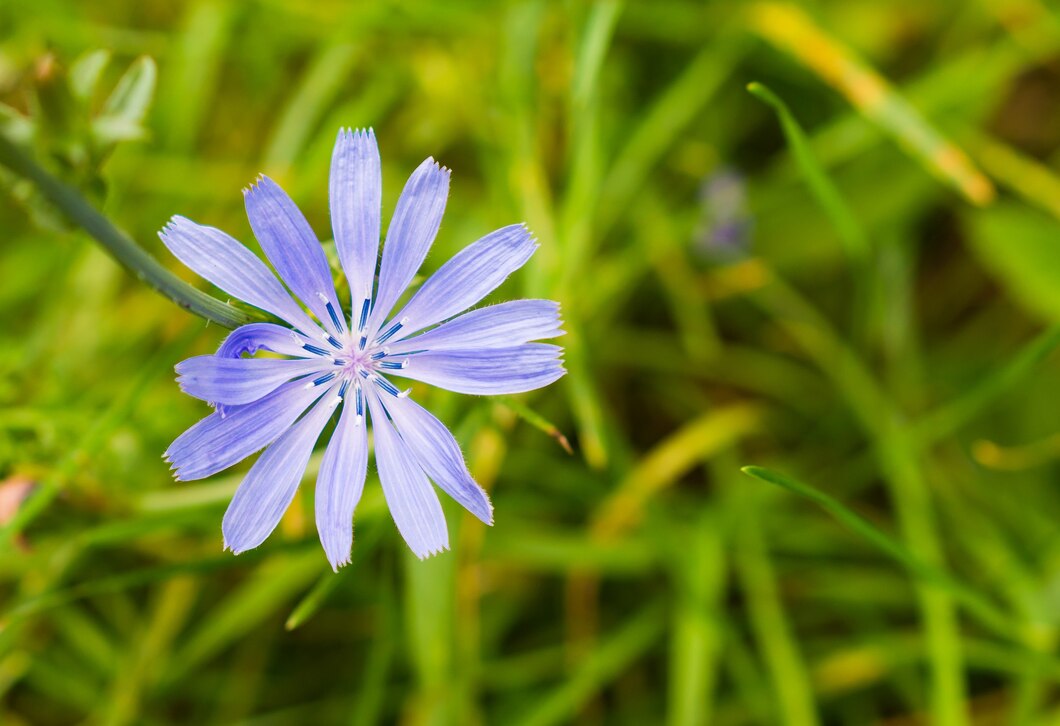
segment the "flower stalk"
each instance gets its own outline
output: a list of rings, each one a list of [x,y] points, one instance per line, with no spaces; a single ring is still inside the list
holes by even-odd
[[[154,257],[118,228],[83,197],[77,189],[59,180],[4,136],[0,133],[0,164],[32,183],[46,200],[65,214],[100,244],[110,255],[144,282],[182,308],[227,328],[232,329],[248,323],[267,319],[262,315],[256,315],[236,308],[211,296],[182,280],[166,268]]]

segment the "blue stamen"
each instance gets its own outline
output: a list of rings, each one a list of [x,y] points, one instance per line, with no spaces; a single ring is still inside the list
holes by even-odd
[[[323,375],[317,378],[312,382],[314,386],[318,386],[323,384],[335,378],[337,375],[334,371]]]
[[[356,412],[359,415],[363,415],[363,396],[361,386],[357,382],[355,390]]]
[[[313,345],[307,343],[302,346],[306,350],[314,354],[319,355],[327,355],[327,351],[323,349]]]
[[[366,336],[362,336],[359,341],[359,348],[360,350],[364,350],[366,346],[367,341],[367,337]]]
[[[381,368],[396,370],[400,370],[406,367],[406,362],[383,361],[377,365]]]
[[[333,364],[337,366],[342,366],[346,365],[346,361],[342,359],[333,359]]]
[[[399,396],[400,392],[394,385],[384,378],[375,376],[374,381],[385,391],[396,397]]]
[[[376,353],[371,356],[371,360],[379,360],[387,356],[389,354],[384,350]]]
[[[340,398],[344,398],[349,384],[349,379],[344,379],[340,387],[338,395]]]
[[[399,331],[403,326],[403,321],[395,324],[379,337],[376,342],[379,343],[384,343]]]
[[[368,379],[370,374],[365,370],[361,369],[359,372],[362,378],[367,379]]]
[[[369,313],[370,303],[370,299],[364,299],[362,306],[358,329],[359,333],[364,331]]]
[[[326,301],[326,307],[327,311],[335,327],[340,331],[344,329],[344,326],[331,301]]]
[[[341,350],[343,346],[338,340],[329,334],[326,335],[326,339],[335,349]]]

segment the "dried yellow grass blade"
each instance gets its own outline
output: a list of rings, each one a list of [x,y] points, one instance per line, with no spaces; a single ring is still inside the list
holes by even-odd
[[[888,134],[939,178],[953,186],[975,205],[986,205],[996,196],[993,184],[973,163],[966,153],[940,133],[879,74],[852,51],[824,32],[800,8],[784,3],[761,3],[751,10],[751,27],[756,33],[780,50],[791,55],[843,95],[864,116]]]

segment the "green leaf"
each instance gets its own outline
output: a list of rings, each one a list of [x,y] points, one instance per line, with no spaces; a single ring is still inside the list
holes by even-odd
[[[146,115],[154,94],[157,75],[157,70],[154,60],[147,56],[142,56],[130,66],[106,101],[101,112],[100,119],[107,118],[109,124],[117,126],[124,125],[138,125]]]
[[[101,49],[83,53],[72,65],[69,74],[69,86],[73,95],[83,102],[89,102],[97,86],[102,73],[112,57],[110,51]]]

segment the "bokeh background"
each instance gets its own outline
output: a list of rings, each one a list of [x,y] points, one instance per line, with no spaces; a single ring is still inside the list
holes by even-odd
[[[203,482],[173,483],[160,453],[207,409],[178,391],[171,367],[185,356],[213,351],[226,331],[178,308],[132,276],[17,175],[0,169],[0,722],[7,724],[831,724],[1039,724],[1060,720],[1060,466],[1060,331],[1060,113],[1060,10],[1044,0],[737,3],[690,0],[451,2],[0,0],[0,133],[81,194],[166,265],[205,290],[164,251],[155,233],[176,212],[252,241],[239,190],[263,171],[283,184],[327,239],[327,169],[337,128],[373,126],[381,143],[387,216],[408,173],[429,154],[455,170],[446,219],[425,272],[492,228],[525,219],[542,243],[536,257],[494,297],[549,296],[563,303],[569,376],[548,389],[498,402],[418,388],[415,395],[455,430],[475,474],[496,503],[496,526],[488,529],[447,501],[453,551],[420,563],[396,535],[372,472],[356,518],[353,564],[333,575],[316,538],[309,484],[265,545],[238,558],[221,552],[220,516],[248,464]]]

